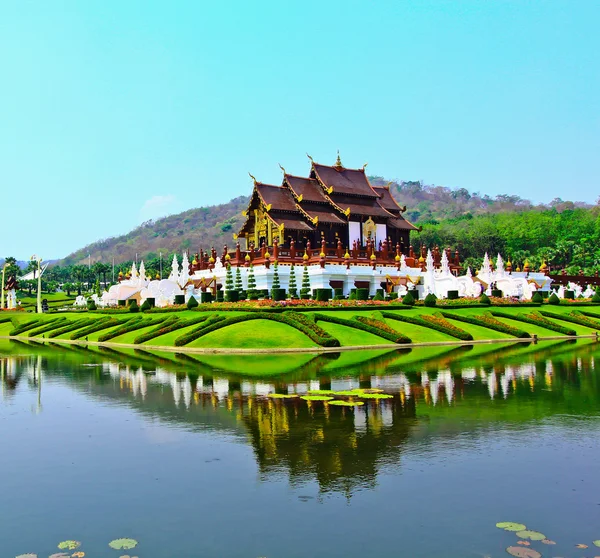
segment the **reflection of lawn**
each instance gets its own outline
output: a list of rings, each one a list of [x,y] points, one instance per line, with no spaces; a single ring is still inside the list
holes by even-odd
[[[185,346],[190,347],[225,348],[274,348],[283,347],[308,348],[317,346],[303,333],[288,325],[267,320],[258,319],[235,324],[212,332]]]
[[[378,345],[382,345],[391,344],[391,342],[370,333],[359,330],[349,327],[337,324],[320,321],[319,320],[318,325],[330,333],[333,337],[337,338],[342,346]],[[343,313],[338,313],[338,317],[346,318],[347,311]]]
[[[331,373],[338,371],[346,372],[348,368],[358,365],[383,356],[388,354],[391,358],[396,353],[395,349],[381,350],[362,350],[344,351],[340,353],[338,358],[327,363],[321,370]]]
[[[193,359],[212,368],[214,368],[216,372],[220,370],[234,374],[253,376],[267,376],[278,375],[290,372],[306,364],[316,357],[310,353],[298,353],[286,355],[282,354],[262,355],[241,355],[237,354],[227,355],[190,355]]]

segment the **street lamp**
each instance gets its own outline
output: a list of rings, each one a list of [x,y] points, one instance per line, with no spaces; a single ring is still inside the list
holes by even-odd
[[[33,255],[29,260],[37,262],[38,281],[37,290],[37,313],[42,313],[41,294],[41,265],[42,259],[36,255]],[[35,270],[34,272],[34,278],[35,276]]]
[[[8,264],[4,263],[2,270],[2,274],[1,295],[1,299],[0,310],[5,308],[5,293],[4,289],[5,281],[5,273],[6,269],[8,266]]]

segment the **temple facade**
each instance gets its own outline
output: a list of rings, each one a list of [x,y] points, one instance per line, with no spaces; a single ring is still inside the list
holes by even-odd
[[[339,156],[333,166],[320,165],[310,158],[311,164],[309,175],[305,177],[290,175],[283,170],[283,180],[280,186],[261,183],[253,177],[254,187],[248,207],[244,213],[246,221],[235,237],[246,241],[246,249],[277,245],[283,249],[293,247],[297,250],[304,250],[308,247],[350,250],[355,251],[370,247],[372,251],[409,254],[410,230],[419,230],[402,216],[407,207],[401,207],[392,196],[388,186],[372,186],[366,176],[365,167],[358,169],[344,168]]]

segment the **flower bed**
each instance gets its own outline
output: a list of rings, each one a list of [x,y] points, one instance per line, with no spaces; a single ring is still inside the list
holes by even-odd
[[[600,323],[578,312],[572,312],[569,314],[555,314],[551,312],[545,311],[539,311],[542,315],[548,318],[565,321],[598,330],[600,330]]]
[[[528,332],[503,323],[495,319],[489,315],[467,316],[458,315],[447,312],[441,312],[442,316],[448,319],[455,320],[490,329],[513,336],[519,338],[530,338],[531,336]]]
[[[319,314],[315,314],[314,317],[316,322],[322,321],[337,324],[364,331],[375,335],[395,343],[410,343],[411,339],[398,332],[389,326],[384,321],[358,316],[351,320],[344,319],[329,315]]]
[[[90,318],[81,318],[83,319],[73,320],[70,324],[55,330],[49,333],[48,338],[54,338],[64,334],[81,328],[86,327],[96,322],[97,320]]]
[[[187,320],[181,320],[176,317],[167,319],[155,329],[141,335],[134,339],[134,344],[141,344],[152,339],[171,332],[206,321],[208,318],[205,316],[201,316],[196,318],[192,318]]]
[[[432,329],[461,340],[468,341],[473,339],[471,334],[452,324],[448,321],[438,312],[432,315],[427,314],[417,317],[399,315],[388,312],[383,312],[383,317]]]
[[[137,320],[131,320],[119,327],[102,335],[98,339],[99,342],[104,342],[124,334],[140,329],[154,325],[157,325],[162,323],[168,318],[162,317],[160,318],[144,318]]]
[[[76,340],[102,330],[118,326],[126,323],[132,320],[138,320],[142,318],[136,316],[124,319],[108,318],[103,318],[97,321],[88,327],[75,331],[70,337],[71,340]]]
[[[564,327],[549,320],[540,314],[533,312],[527,315],[521,314],[514,315],[496,311],[491,311],[492,316],[507,319],[509,319],[542,327],[555,332],[570,336],[576,335],[576,332],[572,329]]]
[[[340,342],[317,325],[314,321],[307,317],[293,312],[287,312],[283,314],[257,313],[259,312],[226,318],[222,316],[213,316],[198,328],[180,337],[175,340],[175,346],[183,346],[211,332],[237,323],[241,323],[249,320],[262,319],[275,321],[289,325],[300,331],[306,335],[313,341],[321,346],[332,347],[336,347],[340,346]]]

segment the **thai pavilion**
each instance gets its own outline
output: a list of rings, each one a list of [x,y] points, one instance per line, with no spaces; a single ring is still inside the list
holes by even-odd
[[[337,162],[332,166],[318,164],[310,158],[311,166],[308,177],[295,176],[284,172],[281,186],[265,184],[254,180],[254,186],[248,208],[245,212],[246,220],[236,237],[246,240],[246,247],[273,246],[274,241],[282,248],[290,246],[293,241],[297,249],[303,250],[307,245],[317,248],[322,246],[335,249],[340,243],[344,250],[364,247],[370,244],[375,251],[381,251],[385,242],[389,252],[394,252],[398,243],[401,253],[408,253],[410,231],[418,229],[401,215],[407,209],[399,205],[394,199],[388,186],[371,186],[365,171],[366,165],[359,169],[350,169],[343,166],[338,153]]]

